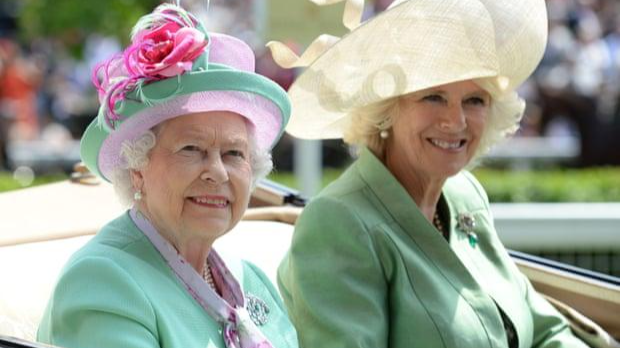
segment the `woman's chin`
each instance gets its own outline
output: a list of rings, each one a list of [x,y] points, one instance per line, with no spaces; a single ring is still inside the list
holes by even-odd
[[[209,236],[209,238],[216,238],[224,234],[230,230],[232,225],[230,219],[210,218],[201,218],[199,219],[191,219],[191,221],[187,221],[185,224],[188,230],[192,231],[194,235],[202,235]]]
[[[470,155],[464,152],[463,153],[453,154],[450,156],[445,156],[435,157],[427,163],[429,163],[434,166],[433,172],[444,177],[451,177],[457,174],[467,167],[471,159]]]
[[[456,175],[460,172],[465,168],[467,163],[461,163],[449,162],[451,163],[446,163],[438,167],[437,167],[435,171],[436,175],[447,179]]]

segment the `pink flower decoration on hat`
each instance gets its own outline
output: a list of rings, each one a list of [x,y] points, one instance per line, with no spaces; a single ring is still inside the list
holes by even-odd
[[[161,6],[150,15],[154,20],[137,32],[132,39],[132,44],[121,53],[106,61],[100,63],[94,68],[92,77],[93,83],[98,90],[101,103],[106,108],[104,116],[107,124],[112,128],[115,120],[120,120],[120,116],[114,110],[117,102],[125,99],[127,94],[131,92],[140,84],[145,84],[179,75],[192,70],[193,63],[203,52],[208,43],[206,35],[195,27],[196,19],[181,9],[171,9],[165,6]],[[100,73],[104,76],[99,79]]]
[[[164,25],[151,31],[142,32],[137,35],[133,43],[127,50],[126,68],[131,75],[155,78],[163,78],[175,76],[191,70],[193,62],[202,52],[207,43],[204,33],[194,28],[182,27],[177,22],[169,22]]]

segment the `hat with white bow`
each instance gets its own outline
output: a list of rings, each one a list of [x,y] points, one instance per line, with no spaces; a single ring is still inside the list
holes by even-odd
[[[343,23],[352,31],[341,38],[323,35],[316,39],[300,58],[278,41],[268,43],[276,61],[285,68],[307,67],[288,91],[293,107],[291,118],[286,131],[295,136],[308,139],[341,138],[350,121],[349,111],[390,98],[449,83],[466,80],[473,80],[490,93],[498,112],[495,120],[491,120],[491,127],[500,130],[483,144],[487,147],[506,134],[514,131],[523,113],[524,104],[514,90],[529,77],[541,59],[547,42],[547,14],[544,0],[397,0],[385,11],[365,22],[360,23],[364,0],[312,0],[315,4],[324,5],[346,1]]]

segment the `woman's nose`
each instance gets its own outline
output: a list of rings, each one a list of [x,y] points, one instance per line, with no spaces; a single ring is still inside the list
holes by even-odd
[[[210,155],[205,161],[203,172],[200,177],[200,178],[208,183],[215,184],[221,184],[228,181],[228,173],[222,159],[219,155]]]
[[[460,132],[466,129],[467,125],[466,120],[465,110],[459,105],[455,105],[449,107],[439,120],[439,126],[441,130],[448,132]]]

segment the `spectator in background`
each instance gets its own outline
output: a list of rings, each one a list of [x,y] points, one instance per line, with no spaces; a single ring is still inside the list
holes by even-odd
[[[620,96],[619,82],[620,70],[616,29],[617,18],[620,13],[620,4],[614,0],[548,0],[547,4],[550,21],[549,43],[543,61],[534,76],[534,94],[530,100],[538,104],[540,112],[534,115],[526,114],[524,121],[530,124],[534,130],[528,134],[542,136],[553,135],[578,137],[581,145],[581,155],[576,164],[583,166],[615,164],[620,164],[620,158],[613,149],[619,146],[620,121],[618,117],[618,100]]]
[[[8,142],[8,130],[9,124],[8,120],[3,111],[0,103],[0,171],[5,170],[9,168],[7,148]],[[5,44],[3,41],[0,41],[0,81],[4,80],[4,73],[5,75],[7,61],[5,49],[4,50]],[[2,85],[0,85],[0,97],[2,94]]]
[[[41,80],[42,75],[39,67],[31,60],[21,54],[20,47],[15,42],[5,39],[0,42],[0,49],[3,53],[3,73],[1,77],[0,84],[2,88],[0,91],[0,108],[5,117],[9,119],[12,124],[9,136],[27,140],[35,139],[38,135],[39,129],[39,124],[37,108],[37,95]]]

